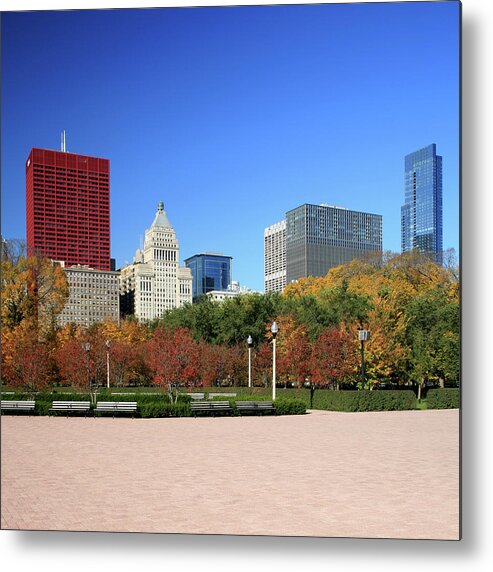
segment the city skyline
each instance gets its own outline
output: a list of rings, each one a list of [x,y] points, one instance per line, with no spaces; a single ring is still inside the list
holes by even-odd
[[[406,154],[434,142],[443,157],[444,248],[458,249],[459,218],[458,181],[458,2],[409,4],[271,6],[228,8],[16,13],[2,15],[3,100],[4,110],[2,160],[2,235],[7,238],[25,237],[24,163],[31,147],[57,149],[61,130],[67,129],[67,151],[110,159],[111,166],[111,255],[120,267],[131,260],[149,211],[162,198],[180,237],[181,261],[201,251],[220,251],[234,257],[235,279],[255,290],[263,290],[263,230],[297,205],[326,203],[383,215],[383,249],[400,252],[400,211],[404,189],[403,162]],[[42,114],[31,110],[33,101],[46,111]],[[412,72],[411,64],[418,64],[419,73]]]

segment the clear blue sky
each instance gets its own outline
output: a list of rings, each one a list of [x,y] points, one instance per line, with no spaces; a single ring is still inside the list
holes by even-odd
[[[383,215],[383,247],[400,252],[400,207],[404,201],[404,155],[434,142],[443,158],[444,248],[459,248],[459,193],[458,172],[459,132],[458,3],[453,1],[361,4],[9,13],[2,13],[2,235],[7,238],[25,238],[25,160],[32,147],[59,149],[61,130],[67,130],[67,151],[108,158],[111,162],[111,251],[119,267],[132,259],[141,237],[152,221],[161,198],[180,243],[180,260],[203,251],[222,252],[233,257],[233,278],[254,289],[263,290],[263,228],[282,219],[286,211],[304,203],[327,203]]]

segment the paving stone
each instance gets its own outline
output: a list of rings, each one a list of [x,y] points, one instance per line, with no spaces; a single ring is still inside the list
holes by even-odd
[[[459,539],[459,416],[457,410],[356,413],[312,412],[304,416],[155,419],[71,418],[3,415],[1,441],[2,483],[1,526],[5,529],[82,530],[220,534],[398,538]]]

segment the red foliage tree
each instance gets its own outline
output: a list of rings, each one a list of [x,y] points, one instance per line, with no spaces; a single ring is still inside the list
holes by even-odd
[[[259,347],[253,359],[254,380],[254,384],[266,387],[271,383],[272,375],[273,349],[272,344],[268,342],[264,342]]]
[[[109,356],[110,360],[110,384],[119,387],[126,385],[135,373],[136,368],[139,366],[139,349],[138,344],[120,340],[111,341]]]
[[[204,341],[203,341],[198,344],[199,352],[199,376],[201,384],[206,387],[211,387],[217,384],[224,374],[224,347],[210,344]]]
[[[172,402],[177,403],[179,386],[191,387],[197,384],[197,379],[199,371],[199,352],[198,345],[192,338],[188,330],[181,328],[173,329],[159,327],[154,331],[154,335],[147,343],[147,363],[154,375],[153,382],[166,388]]]
[[[36,392],[41,391],[49,385],[50,361],[47,345],[39,340],[37,331],[33,328],[24,328],[22,325],[2,336],[2,355],[3,367],[2,375],[11,386],[26,392],[33,398]]]
[[[226,348],[227,351],[226,356],[227,357],[226,366],[227,377],[232,385],[246,385],[248,377],[248,364],[247,347],[243,344],[239,344]]]
[[[313,384],[318,387],[326,387],[330,386],[334,389],[339,389],[340,383],[349,380],[354,372],[358,365],[358,354],[352,337],[346,331],[336,327],[328,328],[323,330],[317,339],[313,342],[310,363],[310,368]]]
[[[89,392],[94,402],[96,396],[93,394],[92,379],[92,374],[93,370],[90,355],[90,351],[86,352],[84,348],[84,342],[75,338],[66,341],[56,352],[56,360],[61,377],[64,383],[80,390]]]
[[[282,352],[277,359],[277,366],[280,376],[295,382],[299,389],[310,374],[310,359],[311,349],[309,340],[306,331],[301,327],[297,330],[296,335],[292,335],[285,341]]]

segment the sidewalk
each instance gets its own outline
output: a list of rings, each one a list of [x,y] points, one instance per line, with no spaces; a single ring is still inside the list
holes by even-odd
[[[459,415],[457,410],[358,413],[312,412],[303,416],[152,419],[72,418],[2,415],[2,528],[19,529],[122,531],[224,534],[457,539],[459,532]]]

